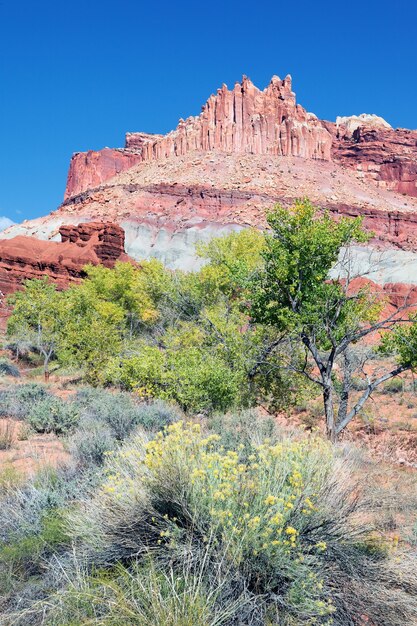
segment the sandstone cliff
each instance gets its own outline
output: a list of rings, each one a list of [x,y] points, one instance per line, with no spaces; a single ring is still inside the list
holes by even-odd
[[[77,153],[72,157],[64,199],[96,186],[140,161],[160,160],[174,155],[181,156],[194,151],[217,151],[229,153],[302,157],[308,159],[331,160],[332,136],[315,116],[296,103],[290,76],[282,80],[275,76],[262,92],[246,77],[231,90],[225,85],[209,98],[200,115],[181,120],[176,129],[164,136],[144,133],[127,133],[125,149],[115,150],[105,149],[99,152]]]
[[[287,205],[297,198],[307,196],[316,204],[339,214],[364,216],[365,225],[375,232],[374,242],[384,247],[390,255],[382,274],[378,274],[378,282],[417,282],[417,132],[391,128],[388,123],[374,115],[362,115],[338,119],[336,124],[319,120],[296,103],[289,76],[283,80],[274,77],[264,90],[260,90],[246,77],[231,90],[224,86],[208,100],[199,116],[180,120],[177,129],[166,135],[150,135],[146,133],[127,133],[125,148],[75,154],[71,162],[65,201],[57,211],[48,216],[7,229],[0,238],[28,235],[47,240],[56,239],[61,225],[107,220],[120,225],[126,232],[126,251],[136,259],[157,257],[173,268],[194,269],[201,263],[195,254],[195,243],[223,233],[249,226],[262,227],[265,223],[265,210],[277,202]]]
[[[332,153],[332,159],[343,166],[356,171],[359,177],[376,185],[381,188],[387,189],[411,196],[417,197],[417,131],[405,129],[391,129],[388,124],[373,123],[368,119],[361,120],[357,119],[352,125],[352,118],[339,118],[339,124],[324,123],[333,136]]]

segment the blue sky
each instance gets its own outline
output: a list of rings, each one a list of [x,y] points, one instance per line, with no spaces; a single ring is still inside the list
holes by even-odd
[[[245,73],[260,87],[264,87],[274,73],[282,77],[291,72],[298,101],[321,118],[334,120],[336,116],[366,112],[381,115],[395,126],[417,128],[417,4],[414,0],[345,2],[323,1],[229,1],[181,2],[129,0],[73,0],[69,2],[44,0],[0,0],[0,214],[17,221],[42,215],[54,210],[62,200],[70,156],[75,151],[123,146],[125,131],[165,132],[175,127],[179,118],[198,113],[208,96],[224,82],[230,86]]]

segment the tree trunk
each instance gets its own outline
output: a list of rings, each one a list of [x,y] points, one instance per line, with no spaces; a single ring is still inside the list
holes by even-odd
[[[329,440],[334,443],[337,441],[337,433],[336,429],[335,420],[333,398],[333,392],[331,383],[325,382],[323,390],[323,399],[325,412],[326,426],[326,433]]]
[[[47,382],[49,381],[50,374],[49,369],[49,363],[50,357],[49,355],[45,357],[44,362],[44,381]]]

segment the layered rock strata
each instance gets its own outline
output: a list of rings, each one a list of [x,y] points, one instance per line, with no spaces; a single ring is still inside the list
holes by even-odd
[[[366,115],[338,118],[336,124],[319,120],[296,103],[289,76],[284,80],[274,77],[262,92],[246,78],[231,90],[224,86],[206,102],[200,115],[181,120],[176,130],[166,135],[152,135],[145,133],[127,133],[125,148],[75,154],[71,162],[65,202],[57,211],[46,217],[10,227],[0,237],[5,238],[26,235],[48,240],[60,238],[59,226],[106,220],[119,224],[125,231],[127,252],[136,259],[158,257],[171,268],[194,269],[202,263],[195,255],[195,243],[246,226],[261,227],[265,226],[265,211],[276,202],[288,205],[298,198],[307,196],[317,205],[327,208],[336,214],[363,215],[365,225],[376,233],[372,244],[382,245],[389,257],[377,279],[381,284],[395,282],[417,284],[417,131],[394,129],[380,117]],[[358,250],[358,258],[365,262],[362,251]]]
[[[356,171],[357,176],[382,188],[390,190],[407,195],[417,197],[417,131],[405,129],[393,129],[386,125],[371,124],[365,120],[363,124],[358,124],[357,118],[353,125],[348,118],[341,118],[338,124],[324,123],[333,136],[332,153],[332,159],[343,166]]]
[[[112,268],[116,260],[130,260],[124,251],[124,230],[116,224],[92,222],[77,226],[63,226],[59,229],[62,237],[62,242],[40,240],[33,237],[19,236],[10,239],[0,240],[0,290],[4,296],[18,289],[24,280],[48,276],[61,288],[65,287],[71,282],[76,281],[85,276],[84,266],[88,264],[101,264]]]

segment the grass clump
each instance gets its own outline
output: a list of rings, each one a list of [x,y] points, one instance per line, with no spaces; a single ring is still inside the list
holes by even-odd
[[[8,419],[0,422],[0,450],[8,450],[12,447],[14,439],[14,427],[12,421]]]
[[[165,569],[148,558],[144,563],[135,562],[130,568],[119,565],[110,573],[102,570],[92,575],[85,573],[61,595],[50,616],[48,623],[63,626],[85,623],[98,623],[111,626],[130,624],[137,626],[220,626],[229,624],[230,609],[216,606],[216,601],[222,593],[222,581],[217,580],[212,576],[214,584],[209,591],[205,586],[206,569],[204,563],[196,573],[192,573],[193,567],[187,566],[176,572],[172,569]]]
[[[397,394],[403,392],[404,388],[404,382],[402,378],[396,377],[397,378],[392,378],[386,381],[383,386],[382,392],[389,395],[392,394]]]

